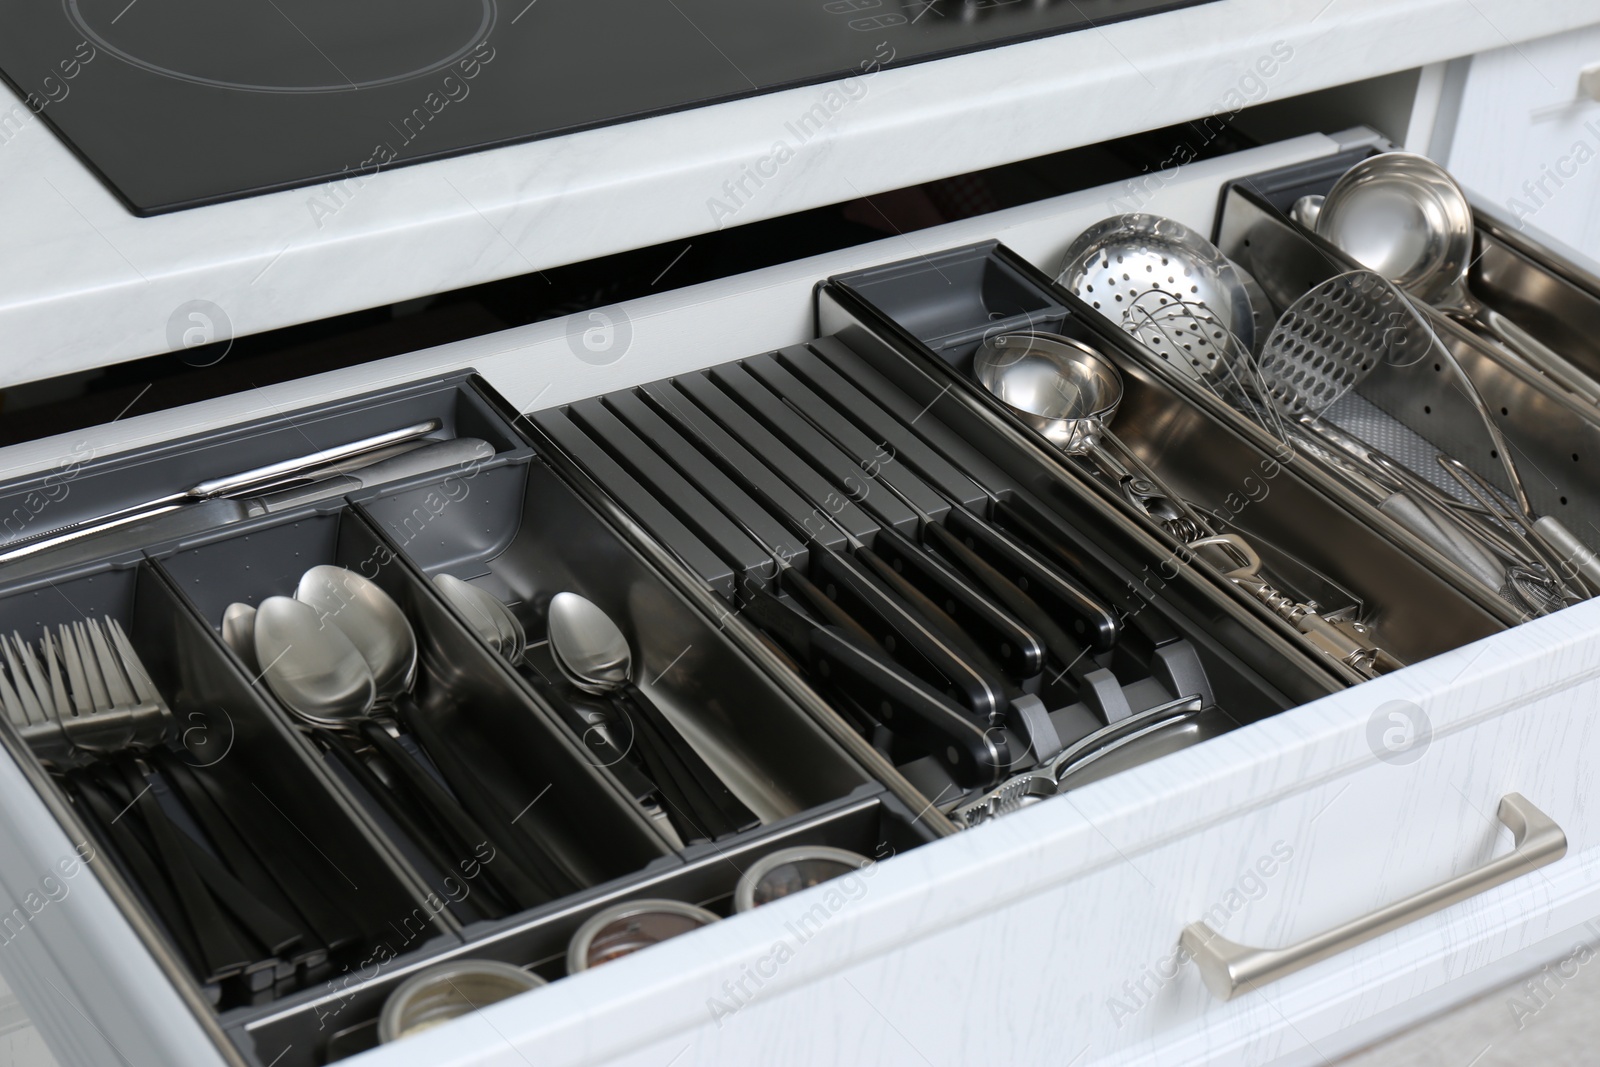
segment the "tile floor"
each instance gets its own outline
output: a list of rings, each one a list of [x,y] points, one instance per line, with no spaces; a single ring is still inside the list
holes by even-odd
[[[1593,1067],[1600,1064],[1600,947],[1583,946],[1563,961],[1338,1061],[1336,1067]]]

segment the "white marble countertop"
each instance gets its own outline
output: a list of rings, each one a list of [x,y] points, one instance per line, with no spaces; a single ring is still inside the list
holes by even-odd
[[[295,190],[148,219],[133,218],[31,113],[0,88],[0,386],[170,351],[169,319],[187,301],[208,300],[223,309],[235,334],[257,332],[643,246],[1016,160],[1560,32],[1600,20],[1591,0],[1223,0],[1208,5],[928,63],[884,68],[768,178],[728,187],[773,152],[788,123],[821,100],[828,87],[813,86],[382,173],[361,184]]]

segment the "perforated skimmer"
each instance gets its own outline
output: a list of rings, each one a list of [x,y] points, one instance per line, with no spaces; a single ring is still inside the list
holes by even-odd
[[[1258,310],[1251,299],[1252,281],[1211,243],[1178,221],[1140,212],[1109,218],[1085,231],[1067,250],[1057,281],[1138,338],[1183,374],[1210,384],[1229,371],[1227,350],[1235,339],[1246,353],[1255,350]]]
[[[1534,514],[1509,444],[1469,377],[1408,299],[1386,280],[1371,271],[1353,271],[1322,282],[1288,309],[1263,345],[1259,370],[1272,405],[1306,430],[1328,436],[1331,427],[1373,446],[1371,425],[1363,427],[1335,418],[1354,401],[1364,401],[1412,433],[1424,447],[1403,462],[1420,479],[1437,480],[1441,467],[1456,483],[1454,499],[1435,500],[1505,549],[1503,534],[1510,534],[1521,565],[1543,573],[1557,599],[1576,597],[1583,587],[1571,581],[1577,572],[1594,581],[1592,556],[1556,518]],[[1501,469],[1495,485],[1465,475],[1472,470],[1460,457],[1495,456]],[[1417,419],[1410,402],[1438,374],[1447,374],[1454,388],[1431,390],[1425,420]],[[1374,458],[1359,449],[1357,458],[1377,468]],[[1462,509],[1463,499],[1478,506]]]

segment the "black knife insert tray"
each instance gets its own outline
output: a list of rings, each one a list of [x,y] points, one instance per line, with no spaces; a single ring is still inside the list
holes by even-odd
[[[836,336],[529,415],[541,449],[561,456],[570,477],[611,501],[725,598],[726,608],[785,646],[781,631],[800,612],[819,625],[829,608],[796,594],[795,571],[848,615],[861,617],[838,560],[863,564],[863,547],[903,574],[911,570],[925,521],[987,549],[982,530],[998,528],[1105,607],[1113,621],[1102,633],[1094,611],[1057,610],[1056,648],[1076,646],[1075,671],[1066,669],[1067,656],[1050,656],[1033,674],[1003,668],[999,645],[979,673],[1017,710],[1035,696],[1049,719],[1046,729],[1014,712],[989,719],[959,682],[942,693],[965,716],[964,725],[1006,741],[995,766],[959,761],[957,745],[898,708],[895,726],[885,722],[872,693],[843,696],[822,667],[788,644],[790,663],[930,799],[944,808],[1035,762],[1034,752],[1071,743],[1112,720],[1197,692],[1211,709],[1202,718],[1202,737],[1328,692],[1330,683],[1268,647],[1211,603],[1203,622],[1193,616],[1199,581],[1182,566],[1167,567],[1155,548],[1121,543],[1121,527],[1085,532],[1074,521],[1098,505],[989,428],[965,421],[944,386],[918,391],[887,375]],[[878,650],[913,675],[920,670],[900,633],[878,627]],[[778,595],[790,616],[759,614],[757,590]],[[954,614],[949,600],[924,606]],[[924,688],[941,689],[936,671]]]
[[[1191,394],[1184,381],[1162,371],[1159,357],[1000,243],[988,241],[835,277],[819,298],[830,310],[848,303],[910,359],[1031,437],[1035,432],[971,379],[972,359],[982,339],[1023,329],[1064,336],[1088,344],[1118,371],[1125,393],[1109,428],[1152,470],[1222,530],[1243,534],[1261,554],[1269,574],[1290,579],[1290,588],[1328,610],[1352,606],[1379,644],[1403,662],[1416,662],[1504,629],[1502,622],[1319,490],[1290,456],[1232,428],[1227,407],[1213,396]],[[1051,456],[1083,473],[1109,503],[1176,548],[1176,543],[1088,460],[1067,456],[1036,435]],[[946,296],[949,287],[978,297],[965,302]],[[1281,183],[1298,192],[1305,176],[1297,174]],[[1240,591],[1239,603],[1258,612],[1261,605]],[[1226,588],[1225,578],[1206,569]]]

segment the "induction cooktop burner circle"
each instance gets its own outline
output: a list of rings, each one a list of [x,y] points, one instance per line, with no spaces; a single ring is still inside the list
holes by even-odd
[[[130,0],[62,0],[67,19],[96,47],[134,66],[169,78],[222,88],[263,93],[335,93],[393,85],[448,69],[486,41],[496,23],[496,0]]]

